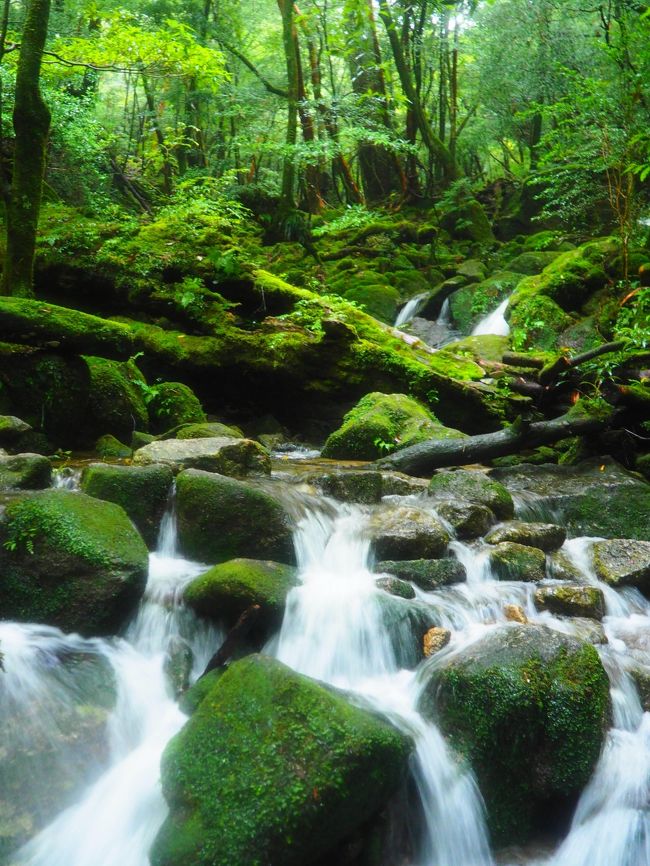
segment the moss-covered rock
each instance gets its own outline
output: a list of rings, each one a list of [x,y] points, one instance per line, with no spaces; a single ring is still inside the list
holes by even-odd
[[[172,428],[185,424],[200,424],[205,423],[207,419],[201,403],[192,390],[186,385],[180,382],[163,382],[153,387],[148,405],[149,415],[152,429],[158,433],[162,433]]]
[[[477,323],[488,314],[497,308],[504,299],[512,294],[521,280],[521,275],[510,271],[503,271],[494,274],[481,282],[461,288],[450,296],[450,313],[452,324],[462,333],[469,334]]]
[[[0,417],[0,447],[5,448],[10,448],[16,444],[23,436],[32,430],[31,426],[21,419],[14,416],[4,415]]]
[[[524,293],[521,287],[511,300],[505,315],[510,325],[512,346],[517,350],[526,350],[537,349],[545,351],[557,349],[559,336],[574,322],[559,306],[554,300],[544,295],[533,292]]]
[[[362,504],[373,504],[379,502],[383,494],[383,484],[382,473],[378,471],[339,471],[319,475],[314,478],[316,485],[324,494],[343,502],[350,502]]]
[[[123,509],[113,503],[101,501],[83,494],[60,490],[47,490],[12,501],[5,510],[0,525],[0,617],[22,621],[41,622],[60,627],[63,631],[90,635],[107,633],[119,627],[134,610],[143,592],[148,568],[148,556],[145,544]]]
[[[450,536],[439,521],[431,513],[416,507],[404,506],[399,508],[379,509],[370,516],[368,526],[373,553],[378,560],[403,560],[430,559],[443,556],[450,540]]]
[[[353,286],[340,293],[345,299],[358,305],[380,321],[392,324],[395,320],[400,299],[400,294],[397,288],[382,282],[372,283],[355,283],[353,279]],[[348,277],[348,286],[350,281]]]
[[[259,605],[261,609],[260,615],[268,626],[279,625],[282,619],[287,595],[298,583],[295,567],[281,563],[248,559],[235,559],[217,565],[191,582],[184,591],[185,603],[199,615],[224,624],[229,629],[251,605]]]
[[[650,590],[650,542],[636,541],[625,539],[615,539],[596,542],[593,548],[593,563],[596,574],[604,581],[613,587],[624,586],[636,586],[647,594]]]
[[[163,790],[171,811],[150,852],[152,866],[231,866],[244,863],[248,866],[295,866],[318,861],[380,811],[405,778],[411,744],[391,726],[272,659],[254,655],[232,665],[211,687],[185,727],[168,745],[162,761]]]
[[[478,470],[468,470],[460,469],[453,471],[439,471],[432,477],[429,487],[429,495],[438,500],[464,500],[482,505],[490,509],[499,519],[508,519],[514,515],[514,505],[512,497],[505,487],[491,478],[485,473]]]
[[[243,434],[238,428],[217,422],[208,422],[206,423],[186,424],[180,427],[175,433],[175,438],[183,440],[189,439],[223,437],[232,438],[243,438]]]
[[[496,527],[485,537],[485,541],[490,544],[499,544],[503,542],[512,542],[522,545],[537,548],[545,552],[551,552],[561,547],[566,539],[566,532],[563,527],[553,524],[524,522],[514,520],[503,523]]]
[[[216,563],[238,558],[266,559],[291,564],[295,561],[291,518],[281,503],[269,493],[244,482],[212,473],[192,469],[181,472],[177,478],[177,504],[179,543],[182,551],[189,557],[203,562]]]
[[[589,459],[575,466],[527,465],[492,470],[489,476],[504,485],[513,493],[525,495],[527,502],[525,517],[536,520],[549,520],[566,528],[570,537],[583,536],[596,536],[614,538],[627,538],[650,541],[650,485],[638,476],[625,470],[613,460],[606,458]]]
[[[460,500],[442,500],[436,506],[436,512],[443,520],[451,526],[455,535],[462,540],[474,539],[485,535],[494,520],[494,515],[487,506]]]
[[[133,362],[121,363],[97,357],[84,357],[90,374],[88,404],[88,415],[85,425],[86,434],[95,438],[109,433],[120,440],[129,442],[135,429],[146,430],[148,425],[148,414],[142,391],[143,377]]]
[[[549,265],[559,257],[560,253],[557,251],[525,251],[508,262],[506,267],[508,271],[524,275],[535,275],[539,274]]]
[[[414,599],[416,594],[414,588],[408,582],[395,577],[391,575],[379,578],[374,582],[378,588],[393,596],[405,599]]]
[[[132,449],[128,446],[121,442],[114,436],[110,434],[106,434],[98,439],[95,444],[94,449],[98,457],[103,460],[117,460],[130,458],[132,454]]]
[[[403,394],[385,394],[374,392],[365,396],[345,417],[342,426],[328,437],[322,452],[323,457],[343,459],[374,460],[386,453],[395,451],[429,438],[459,438],[465,435],[458,431],[444,427],[428,409],[414,399]]]
[[[493,546],[489,553],[490,565],[496,577],[500,580],[531,582],[538,582],[544,579],[546,575],[546,558],[544,552],[537,548],[531,547],[513,542],[503,542]]]
[[[18,454],[11,456],[0,456],[0,491],[25,490],[36,490],[49,487],[52,477],[52,469],[50,461],[44,456],[36,454]]]
[[[489,828],[495,845],[525,842],[550,809],[571,808],[596,765],[604,737],[609,711],[609,682],[595,648],[542,626],[511,624],[492,631],[470,646],[434,665],[419,705],[424,715],[439,722],[456,749],[467,758],[474,770],[487,807]]]
[[[270,454],[260,443],[250,439],[218,437],[216,438],[202,438],[158,440],[144,446],[136,451],[133,457],[134,464],[139,465],[162,464],[166,465],[176,472],[186,468],[193,468],[238,477],[254,474],[269,474],[271,470]]]
[[[466,571],[463,565],[456,559],[447,558],[437,560],[425,559],[398,561],[391,561],[387,560],[376,562],[375,571],[381,573],[386,573],[402,580],[412,582],[422,589],[429,592],[434,591],[442,587],[462,582],[466,579]]]
[[[86,467],[82,473],[81,482],[81,490],[90,496],[115,503],[123,508],[140,532],[150,548],[154,548],[157,542],[160,524],[166,507],[173,480],[173,473],[169,467],[161,465],[139,466],[125,466],[96,463]]]
[[[491,244],[495,241],[490,223],[482,206],[476,199],[469,198],[464,201],[460,201],[441,215],[440,223],[442,227],[458,240],[468,240],[483,244]]]
[[[562,585],[550,585],[537,588],[534,597],[535,603],[538,608],[560,616],[583,617],[599,620],[603,618],[605,611],[605,603],[602,590],[597,587],[590,586]]]

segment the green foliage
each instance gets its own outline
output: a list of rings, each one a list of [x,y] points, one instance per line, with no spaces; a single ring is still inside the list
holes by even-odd
[[[349,207],[339,216],[312,230],[313,237],[322,237],[339,233],[351,229],[359,229],[371,225],[377,221],[379,214],[363,205],[354,205]]]

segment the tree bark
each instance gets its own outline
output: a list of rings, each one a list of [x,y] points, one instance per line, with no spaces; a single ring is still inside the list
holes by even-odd
[[[400,471],[412,475],[423,475],[439,468],[483,462],[487,460],[516,453],[524,448],[533,448],[569,437],[590,434],[606,429],[611,424],[611,418],[578,417],[569,413],[550,421],[530,423],[519,420],[509,427],[494,433],[482,434],[462,439],[430,440],[411,446],[378,461],[374,465],[381,468]]]
[[[293,0],[277,0],[282,18],[282,31],[288,84],[287,89],[288,101],[287,129],[285,142],[287,151],[284,157],[281,190],[282,204],[289,209],[295,205],[294,194],[296,174],[295,161],[295,149],[297,141],[298,115],[299,77],[294,35],[294,9]]]
[[[46,39],[51,0],[28,0],[17,69],[13,118],[15,137],[14,159],[11,188],[6,203],[6,234],[7,248],[2,280],[2,293],[25,297],[33,297],[33,273],[36,239],[46,161],[46,150],[50,124],[50,112],[41,94],[39,83],[42,58]]]

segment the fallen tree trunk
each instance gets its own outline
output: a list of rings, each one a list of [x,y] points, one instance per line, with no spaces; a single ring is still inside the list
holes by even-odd
[[[622,350],[626,345],[626,341],[621,340],[604,344],[571,358],[565,355],[563,355],[550,364],[543,368],[539,376],[540,385],[548,386],[554,383],[562,373],[564,373],[600,356]]]
[[[76,354],[94,355],[124,361],[136,353],[134,338],[128,326],[92,315],[40,301],[17,298],[4,298],[0,298],[0,341],[70,352]]]
[[[411,446],[379,460],[373,466],[384,469],[396,470],[411,475],[423,475],[439,468],[479,463],[498,457],[512,455],[525,448],[533,448],[569,437],[590,434],[606,429],[611,423],[614,412],[608,417],[580,416],[573,410],[568,413],[550,421],[531,423],[519,420],[507,428],[493,433],[482,434],[462,439],[430,440]]]

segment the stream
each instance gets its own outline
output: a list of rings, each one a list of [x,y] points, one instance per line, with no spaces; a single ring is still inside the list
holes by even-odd
[[[186,721],[174,699],[166,672],[168,658],[181,645],[192,649],[192,678],[198,677],[224,636],[183,607],[183,588],[207,566],[185,560],[177,554],[173,495],[161,528],[157,552],[151,554],[146,592],[138,614],[120,638],[86,639],[37,624],[0,623],[0,636],[5,672],[0,674],[0,743],[29,751],[30,742],[50,738],[58,761],[29,783],[46,791],[49,773],[62,771],[66,761],[83,760],[88,782],[79,799],[61,812],[7,862],[13,866],[148,866],[148,851],[167,812],[159,785],[159,763],[164,746]],[[302,506],[294,538],[301,582],[290,594],[282,627],[265,650],[296,670],[350,692],[359,705],[372,707],[414,738],[413,773],[422,802],[423,828],[416,860],[409,866],[489,866],[494,863],[487,839],[482,801],[472,773],[456,759],[439,730],[415,710],[423,685],[416,671],[401,670],[381,619],[381,592],[375,585],[367,525],[372,506],[347,505],[291,486],[288,494]],[[523,854],[515,862],[543,866],[650,866],[650,714],[644,713],[629,669],[632,663],[650,666],[650,604],[635,589],[613,590],[596,579],[590,561],[591,538],[567,540],[563,550],[588,583],[598,585],[605,594],[607,616],[602,623],[609,642],[597,646],[611,683],[613,723],[595,773],[579,801],[568,836],[555,852],[545,857]],[[418,601],[431,607],[437,623],[452,630],[452,642],[435,657],[447,658],[506,620],[504,605],[519,604],[531,621],[578,634],[579,624],[534,610],[534,585],[496,580],[489,570],[486,544],[453,541],[449,550],[467,568],[467,582],[427,593],[416,588]],[[107,751],[94,757],[79,754],[73,741],[65,751],[53,745],[58,726],[89,686],[77,667],[62,663],[71,656],[103,664],[115,680],[116,701],[107,720]],[[409,501],[434,511],[432,501],[412,497],[389,497],[396,508]]]

